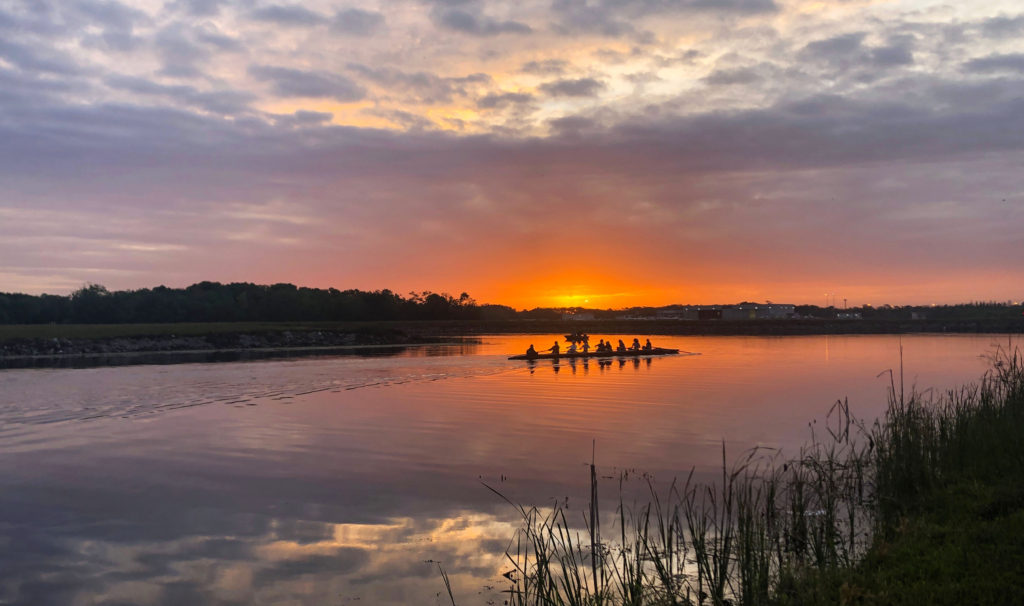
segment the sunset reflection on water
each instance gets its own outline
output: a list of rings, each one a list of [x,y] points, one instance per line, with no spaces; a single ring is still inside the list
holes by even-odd
[[[0,602],[17,604],[130,603],[140,604],[447,603],[437,563],[450,574],[460,605],[500,600],[504,550],[518,525],[515,510],[483,485],[487,483],[518,504],[546,506],[565,499],[574,512],[586,506],[588,464],[595,445],[602,498],[617,500],[620,475],[629,469],[628,498],[640,498],[651,476],[659,486],[691,470],[710,474],[721,462],[722,443],[732,457],[753,446],[795,450],[836,399],[847,397],[854,413],[869,420],[883,410],[889,369],[899,369],[901,344],[907,384],[943,388],[978,378],[987,365],[979,356],[1007,338],[994,336],[651,337],[654,344],[702,353],[610,362],[516,362],[505,359],[530,345],[547,348],[559,335],[483,336],[477,345],[423,347],[388,356],[62,370],[0,370],[0,545]]]

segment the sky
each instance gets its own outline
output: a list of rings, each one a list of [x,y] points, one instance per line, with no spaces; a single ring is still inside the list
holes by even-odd
[[[1019,1],[841,0],[415,0],[278,2],[257,0],[0,0],[0,292],[65,294],[92,282],[117,290],[211,281],[459,293],[519,308],[580,305],[592,307],[766,301],[793,303],[920,304],[1024,299],[1024,8]]]

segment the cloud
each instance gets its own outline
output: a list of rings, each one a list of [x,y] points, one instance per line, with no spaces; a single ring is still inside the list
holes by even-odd
[[[995,54],[978,58],[968,61],[963,65],[968,72],[978,73],[1013,72],[1024,73],[1024,53],[1015,53],[1013,54]]]
[[[290,97],[330,98],[345,102],[358,101],[366,96],[365,89],[344,76],[321,71],[306,71],[282,67],[263,65],[249,66],[248,73],[257,80],[271,83],[273,91],[277,96]]]
[[[435,11],[433,17],[434,23],[440,27],[454,31],[477,36],[494,36],[504,34],[530,34],[533,30],[527,25],[518,21],[508,20],[498,20],[475,14],[459,8],[450,8]]]
[[[634,24],[644,19],[677,15],[690,15],[704,13],[727,15],[753,15],[775,12],[778,8],[773,0],[639,0],[628,2],[613,0],[553,0],[552,11],[557,15],[555,30],[563,33],[599,35],[618,38],[629,37],[642,44],[652,44],[656,39],[651,32],[639,28]]]
[[[913,51],[917,43],[915,36],[907,34],[891,35],[887,40],[886,45],[873,47],[870,48],[872,62],[875,66],[884,68],[910,65],[914,63]]]
[[[916,41],[914,37],[909,35],[896,35],[889,38],[885,46],[869,46],[863,43],[868,34],[862,31],[848,33],[824,39],[813,41],[805,45],[798,55],[803,59],[827,64],[832,68],[841,72],[853,70],[852,74],[863,80],[877,79],[881,74],[878,68],[886,69],[912,65],[914,61],[913,51]]]
[[[197,41],[193,34],[193,30],[181,24],[173,24],[158,31],[154,40],[154,45],[162,60],[163,66],[161,72],[165,75],[177,77],[195,77],[203,74],[198,64],[204,63],[210,58],[210,52],[206,45]]]
[[[540,90],[551,96],[570,97],[592,97],[597,95],[607,86],[602,82],[593,78],[581,78],[577,79],[562,79],[544,83],[539,86]]]
[[[803,54],[810,58],[823,58],[829,60],[855,53],[861,50],[863,41],[867,34],[863,32],[853,32],[810,42],[803,48]]]
[[[363,109],[363,113],[383,118],[402,127],[407,130],[415,132],[427,130],[432,130],[437,128],[437,124],[428,118],[409,112],[398,110],[374,108]]]
[[[192,16],[201,17],[211,17],[219,15],[223,5],[229,4],[230,0],[177,0],[164,4],[166,8],[172,11],[180,11]]]
[[[150,21],[147,13],[112,0],[104,1],[79,1],[73,5],[76,12],[86,17],[92,22],[101,25],[106,28],[131,31],[137,23],[146,23]]]
[[[243,114],[249,110],[249,104],[257,97],[249,92],[232,90],[200,91],[189,85],[162,85],[143,78],[123,76],[113,76],[106,79],[104,83],[113,88],[146,96],[157,97],[195,107],[217,114],[226,115]]]
[[[885,67],[909,65],[914,64],[914,55],[907,46],[893,45],[891,46],[879,47],[871,49],[871,58],[873,63],[878,66]]]
[[[65,53],[51,48],[42,48],[9,40],[0,39],[0,57],[21,69],[30,72],[45,72],[64,75],[73,75],[80,72],[81,66]]]
[[[1001,16],[985,20],[982,24],[982,32],[987,36],[995,38],[1004,38],[1018,36],[1024,33],[1024,15],[1019,15],[1014,17]]]
[[[269,5],[252,11],[249,15],[253,20],[287,26],[313,26],[322,24],[327,22],[327,18],[300,5]]]
[[[278,116],[275,121],[278,124],[293,126],[318,126],[331,121],[333,118],[333,114],[329,112],[319,112],[304,110],[298,110],[292,114],[287,116]]]
[[[533,95],[526,93],[502,92],[504,93],[491,93],[477,100],[477,107],[483,109],[490,109],[503,108],[512,105],[519,105],[528,103],[534,100]]]
[[[535,60],[524,63],[519,70],[522,72],[537,75],[560,75],[566,72],[571,66],[569,62],[563,59],[547,59],[539,61]]]
[[[331,31],[338,34],[354,36],[369,36],[381,30],[385,23],[385,17],[381,13],[354,8],[349,8],[336,13],[331,26]]]
[[[552,130],[560,136],[576,138],[585,132],[598,130],[599,125],[595,120],[581,116],[569,116],[550,120],[548,123]]]
[[[727,86],[752,84],[760,81],[764,78],[757,67],[741,67],[739,68],[729,68],[717,69],[702,79],[705,83],[715,86]]]
[[[367,80],[387,89],[406,93],[411,96],[406,100],[424,104],[444,103],[449,102],[456,96],[466,96],[474,88],[491,83],[491,77],[483,73],[476,73],[460,77],[443,77],[427,72],[406,72],[398,69],[386,67],[372,67],[364,64],[350,63],[347,68]]]

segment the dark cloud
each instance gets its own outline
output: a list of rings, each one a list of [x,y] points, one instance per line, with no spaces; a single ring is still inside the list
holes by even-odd
[[[337,12],[331,26],[331,31],[335,33],[354,36],[369,36],[382,29],[385,23],[385,17],[381,13],[353,8]]]
[[[579,116],[569,116],[551,120],[547,123],[553,132],[562,137],[570,137],[575,138],[588,131],[594,131],[598,129],[599,125],[595,120],[585,117]]]
[[[0,32],[7,32],[21,34],[31,34],[49,36],[67,32],[67,26],[55,19],[51,8],[41,3],[40,10],[31,12],[27,14],[9,12],[0,6]]]
[[[254,20],[288,26],[313,26],[322,24],[327,22],[327,18],[300,5],[269,5],[252,11],[249,15]]]
[[[215,49],[223,51],[239,52],[244,50],[242,43],[236,38],[230,36],[223,33],[213,24],[209,22],[208,21],[191,28],[191,34],[196,42]]]
[[[77,0],[52,6],[44,3],[33,3],[34,10],[17,14],[0,11],[0,32],[7,31],[7,42],[21,40],[35,46],[42,55],[53,55],[60,48],[68,48],[68,42],[78,38],[82,47],[122,52],[137,50],[146,42],[134,34],[134,29],[140,25],[151,25],[151,20],[146,13],[114,1]],[[57,43],[58,39],[65,44]]]
[[[11,40],[0,39],[0,57],[10,63],[25,71],[38,72],[45,72],[62,75],[76,75],[83,69],[69,55],[56,49],[20,43]]]
[[[1001,16],[985,20],[982,24],[982,32],[987,36],[995,38],[1002,38],[1018,36],[1024,34],[1024,15],[1020,15],[1013,17]]]
[[[552,96],[575,97],[592,97],[597,95],[605,89],[605,85],[602,81],[592,78],[580,78],[578,79],[562,79],[541,84],[538,88],[547,94]]]
[[[205,44],[200,43],[195,39],[192,29],[180,24],[175,24],[164,28],[157,33],[154,41],[154,45],[162,59],[163,64],[162,73],[169,76],[180,77],[191,77],[200,76],[202,72],[199,65],[206,62],[210,56],[210,52]]]
[[[306,126],[320,125],[326,122],[330,122],[333,118],[333,114],[328,112],[319,112],[303,110],[298,110],[291,116],[295,124]]]
[[[113,76],[106,79],[105,83],[113,88],[141,95],[156,97],[178,102],[183,105],[195,107],[216,114],[229,115],[248,113],[249,105],[256,97],[250,93],[232,90],[210,91],[200,91],[189,85],[162,85],[143,78],[120,76]]]
[[[571,34],[577,33],[617,37],[629,37],[642,44],[648,44],[654,41],[653,33],[637,28],[634,24],[638,19],[674,14],[696,13],[755,14],[776,11],[777,7],[773,0],[639,0],[628,2],[615,0],[553,0],[552,9],[558,17],[555,26],[556,31]]]
[[[149,17],[143,12],[112,0],[104,1],[79,1],[73,5],[76,12],[86,18],[92,23],[98,24],[107,29],[126,31],[130,32],[136,24],[149,22]]]
[[[639,32],[630,21],[630,16],[619,16],[622,11],[628,5],[611,6],[604,4],[592,4],[586,0],[555,0],[552,7],[558,17],[555,26],[555,30],[563,34],[584,34],[605,36],[614,38],[625,37],[636,37],[647,38],[646,32]]]
[[[975,73],[1016,72],[1024,73],[1024,53],[1016,53],[1012,54],[996,54],[974,59],[966,62],[963,67],[968,71]]]
[[[503,93],[491,93],[477,100],[477,107],[483,109],[490,109],[501,108],[513,105],[519,105],[531,102],[534,99],[532,95],[525,93],[518,93],[507,92]]]
[[[756,67],[740,67],[738,68],[729,68],[717,69],[702,79],[706,84],[717,86],[726,86],[752,84],[760,81],[764,78],[761,73],[761,69]]]
[[[864,43],[866,32],[853,32],[808,43],[799,53],[801,59],[823,63],[840,72],[852,70],[851,74],[863,81],[870,81],[878,78],[881,73],[878,69],[894,68],[914,64],[913,50],[917,40],[912,35],[898,35],[890,37],[885,46],[869,46]],[[874,68],[869,72],[868,67]]]
[[[433,19],[435,24],[446,29],[478,36],[492,36],[504,34],[529,34],[533,30],[527,25],[518,21],[508,20],[500,21],[457,8],[449,8],[433,12]]]
[[[865,32],[854,32],[811,42],[806,45],[802,51],[805,56],[812,58],[820,58],[831,59],[846,56],[861,50],[863,41],[866,36]]]
[[[536,75],[560,75],[564,73],[569,69],[570,65],[568,61],[560,59],[548,59],[540,61],[530,61],[522,65],[519,71]]]
[[[411,96],[410,101],[428,104],[449,102],[456,96],[467,96],[471,88],[491,83],[491,78],[486,74],[478,73],[460,77],[443,77],[427,72],[406,72],[397,69],[384,67],[374,67],[354,63],[347,66],[352,72],[378,85],[390,90],[403,92]]]
[[[258,80],[271,83],[275,94],[285,97],[331,98],[344,102],[356,101],[364,98],[366,93],[365,89],[344,76],[320,71],[303,71],[290,68],[262,65],[249,66],[248,73]]]
[[[882,67],[892,67],[897,66],[910,65],[914,63],[914,57],[912,51],[908,46],[900,45],[892,45],[888,46],[871,48],[871,57],[873,64]]]
[[[144,46],[146,42],[144,38],[127,33],[107,31],[99,35],[91,36],[83,36],[82,41],[82,46],[90,48],[95,48],[107,51],[126,53],[138,50]]]
[[[80,84],[72,79],[42,77],[34,72],[23,72],[4,68],[0,68],[0,106],[4,107],[8,115],[15,115],[22,108],[28,106],[45,106],[59,97],[75,91]]]
[[[165,8],[174,11],[180,11],[192,16],[201,17],[211,17],[219,14],[222,6],[230,3],[230,0],[176,0],[165,4]]]

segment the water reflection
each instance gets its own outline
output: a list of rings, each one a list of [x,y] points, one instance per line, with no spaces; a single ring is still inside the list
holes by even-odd
[[[400,345],[334,346],[282,348],[238,349],[226,350],[162,351],[65,355],[52,355],[0,357],[0,369],[35,369],[56,368],[79,369],[116,366],[189,364],[291,359],[350,356],[361,357],[385,357],[392,356],[415,357],[431,357],[475,354],[479,344],[478,340],[469,338],[454,340],[450,342],[411,346]]]
[[[442,349],[417,348],[389,357],[338,357],[239,363],[0,372],[0,603],[265,604],[290,603],[447,604],[434,561],[444,562],[460,604],[500,603],[502,552],[518,524],[511,509],[480,484],[485,480],[519,503],[544,505],[558,498],[581,510],[587,501],[587,463],[595,439],[604,498],[616,499],[618,469],[638,470],[663,483],[695,466],[699,472],[715,473],[723,444],[735,454],[752,445],[794,447],[804,440],[807,421],[822,415],[836,398],[847,396],[855,413],[868,418],[882,409],[887,381],[876,374],[899,363],[898,337],[656,338],[657,343],[704,354],[687,357],[512,362],[505,357],[552,336],[514,335],[488,338],[454,356]],[[978,377],[993,337],[920,336],[902,338],[908,383],[942,388]]]
[[[443,564],[459,594],[487,596],[479,602],[498,598],[501,587],[496,571],[504,567],[504,550],[517,525],[515,520],[469,511],[454,511],[444,518],[392,518],[376,523],[339,523],[258,516],[224,511],[201,511],[183,518],[164,518],[165,536],[148,536],[144,525],[129,525],[104,536],[102,527],[81,528],[89,534],[71,535],[60,529],[49,535],[14,536],[5,528],[10,541],[0,557],[4,581],[0,595],[4,604],[128,603],[138,605],[179,604],[311,604],[347,602],[410,604],[429,603],[438,579],[437,563]]]

